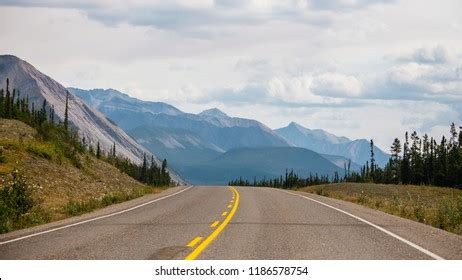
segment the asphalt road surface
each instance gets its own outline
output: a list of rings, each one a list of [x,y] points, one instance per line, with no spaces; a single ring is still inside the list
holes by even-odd
[[[102,209],[86,215],[28,229],[0,235],[0,259],[462,259],[462,237],[418,223],[346,202],[304,193],[265,188],[236,187],[190,187],[170,189],[160,194],[148,196]]]

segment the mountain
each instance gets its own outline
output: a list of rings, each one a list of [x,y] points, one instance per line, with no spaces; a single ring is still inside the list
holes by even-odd
[[[109,118],[120,126],[140,143],[157,155],[167,158],[170,165],[176,170],[180,170],[185,166],[210,160],[231,149],[243,147],[262,147],[289,146],[289,144],[269,128],[258,121],[231,117],[216,108],[206,110],[198,114],[185,113],[170,105],[159,102],[147,102],[136,99],[114,90],[85,90],[70,88],[69,90],[87,102],[92,107],[100,110]]]
[[[341,156],[352,160],[355,164],[364,165],[366,161],[370,161],[370,142],[364,139],[352,140],[345,137],[339,137],[320,129],[312,130],[304,127],[292,121],[288,126],[276,130],[274,131],[293,146],[306,148],[322,154]],[[390,156],[374,145],[375,158],[378,165],[382,167],[387,163]]]
[[[230,117],[223,112],[215,108],[196,114],[185,113],[172,106],[165,103],[143,101],[129,97],[125,94],[114,90],[86,90],[71,88],[69,90],[87,102],[92,107],[101,110],[105,115],[127,131],[144,126],[169,128],[181,131],[188,131],[196,135],[207,142],[203,145],[213,145],[219,151],[225,151],[233,148],[242,147],[275,146],[288,146],[287,142],[262,123],[254,120]]]
[[[209,143],[204,139],[198,135],[185,129],[166,127],[145,125],[128,131],[138,142],[157,155],[162,158],[167,158],[170,166],[177,170],[186,165],[193,165],[216,158],[224,152],[223,150]]]
[[[362,166],[352,161],[351,160],[351,159],[341,156],[324,154],[320,154],[320,155],[334,164],[340,168],[345,169],[346,166],[347,168],[349,163],[350,165],[350,171],[360,171]]]
[[[89,106],[77,96],[70,94],[69,99],[69,121],[82,137],[85,137],[88,144],[95,146],[99,140],[102,149],[109,151],[113,144],[116,144],[117,153],[130,159],[135,162],[141,162],[144,153],[150,155],[150,152],[125,133],[120,127],[110,121],[101,113]],[[0,55],[0,86],[4,89],[7,77],[10,82],[10,88],[15,88],[19,90],[23,96],[28,95],[31,104],[33,103],[37,106],[41,106],[45,99],[49,106],[54,106],[57,119],[62,121],[64,117],[66,92],[66,88],[25,61],[11,55]],[[179,177],[172,173],[174,180],[181,181]],[[160,163],[156,157],[157,162]]]
[[[176,115],[184,113],[169,104],[158,102],[142,101],[132,97],[113,89],[102,89],[84,90],[76,88],[68,88],[68,90],[83,100],[92,107],[102,113],[110,119],[115,121],[119,126],[125,130],[131,129],[142,124],[148,124],[150,119],[153,115],[161,113],[171,115]]]
[[[328,175],[332,175],[336,172],[343,175],[343,170],[326,159],[317,153],[307,149],[294,147],[254,147],[250,148],[240,148],[232,149],[214,159],[198,164],[185,166],[177,170],[192,183],[199,184],[226,184],[231,180],[241,177],[249,180],[266,178],[271,179],[284,175],[285,171],[293,169],[296,174],[305,177],[311,174]]]
[[[205,110],[198,114],[201,116],[207,116],[219,118],[229,118],[229,116],[227,114],[216,108],[210,108],[212,109]]]

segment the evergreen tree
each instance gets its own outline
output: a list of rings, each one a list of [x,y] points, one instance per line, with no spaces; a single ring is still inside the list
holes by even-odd
[[[98,141],[97,143],[96,156],[99,160],[101,157],[101,151],[100,142]]]
[[[408,132],[406,132],[405,135],[405,142],[403,145],[403,158],[401,164],[401,180],[403,184],[409,184],[410,182],[410,171],[409,152],[409,143]]]
[[[370,172],[372,181],[374,181],[375,177],[375,166],[374,149],[374,143],[372,139],[370,141],[370,156],[371,161]]]
[[[391,181],[396,184],[398,184],[400,180],[400,162],[401,144],[399,139],[395,138],[393,143],[391,147],[391,160],[389,166],[391,170],[391,177],[392,175]]]
[[[65,109],[64,118],[64,127],[65,131],[66,131],[70,130],[68,129],[69,123],[68,106],[69,108],[68,104],[69,98],[69,93],[66,89]]]
[[[113,158],[117,157],[116,156],[116,145],[114,141],[111,153]]]
[[[146,154],[144,154],[143,159],[142,167],[140,177],[140,181],[145,182],[147,181],[147,163]]]
[[[422,183],[423,175],[423,164],[421,154],[421,143],[416,131],[414,131],[411,135],[412,144],[410,153],[411,183],[416,184],[420,184]]]

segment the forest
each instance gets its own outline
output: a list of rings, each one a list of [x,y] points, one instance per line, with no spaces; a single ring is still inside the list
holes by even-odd
[[[462,127],[458,130],[453,122],[449,128],[449,136],[442,135],[439,142],[426,134],[420,137],[415,130],[410,136],[407,131],[402,142],[398,137],[394,140],[390,148],[390,159],[383,169],[377,165],[374,156],[374,141],[370,139],[370,160],[366,162],[360,171],[350,171],[351,161],[344,164],[344,174],[339,174],[319,176],[318,174],[311,175],[307,178],[301,178],[291,171],[279,178],[255,180],[251,181],[241,178],[229,181],[229,185],[250,186],[264,186],[280,188],[292,188],[330,183],[350,182],[363,183],[430,185],[455,188],[462,188]]]

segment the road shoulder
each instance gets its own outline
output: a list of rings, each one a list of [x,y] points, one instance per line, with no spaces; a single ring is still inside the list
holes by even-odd
[[[0,243],[22,237],[71,225],[104,216],[109,215],[135,207],[163,197],[169,196],[188,188],[181,186],[179,187],[175,187],[169,188],[159,193],[146,195],[138,198],[115,204],[110,205],[104,208],[97,209],[94,211],[86,213],[81,215],[60,220],[49,223],[36,226],[14,231],[0,235]]]
[[[299,191],[289,191],[289,192],[307,197],[340,209],[354,215],[366,220],[404,238],[446,259],[462,259],[462,236],[457,235],[449,232],[407,219],[392,215],[373,209],[349,202]],[[333,211],[327,207],[326,207],[326,211]]]

